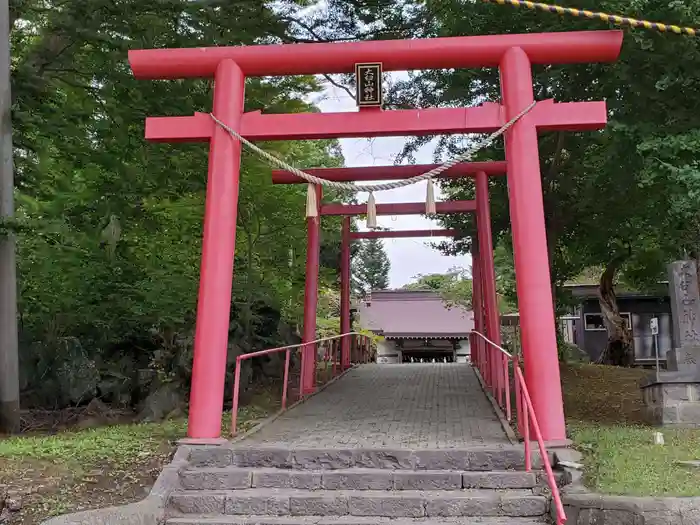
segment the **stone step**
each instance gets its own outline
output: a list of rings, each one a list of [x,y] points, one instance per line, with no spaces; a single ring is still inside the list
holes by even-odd
[[[491,517],[435,518],[397,519],[377,517],[334,516],[308,516],[286,517],[264,516],[192,516],[171,518],[165,522],[169,525],[543,525],[546,521],[531,518]]]
[[[406,470],[371,469],[366,468],[327,470],[289,470],[269,468],[206,467],[183,471],[180,475],[182,487],[188,490],[228,490],[258,488],[277,488],[319,490],[436,490],[483,489],[527,489],[535,487],[537,483],[537,476],[534,472],[514,471],[495,471],[481,472],[471,471],[427,470],[422,471]]]
[[[410,491],[394,492],[366,490],[309,491],[290,489],[245,489],[234,491],[199,490],[195,491],[174,491],[169,498],[169,510],[185,514],[236,515],[351,516],[376,516],[398,518],[489,516],[531,517],[544,515],[547,511],[549,501],[543,496],[535,495],[529,490],[513,490],[503,491],[470,489],[457,491]]]
[[[388,469],[393,470],[447,470],[470,471],[509,470],[524,470],[524,451],[522,446],[504,445],[502,446],[476,446],[467,448],[430,450],[426,449],[318,449],[258,447],[235,448],[226,446],[208,447],[192,447],[190,454],[190,464],[195,467],[225,467],[229,466],[257,468],[276,468],[302,470],[330,470],[354,468]],[[533,452],[533,468],[538,469],[541,465],[539,453]]]

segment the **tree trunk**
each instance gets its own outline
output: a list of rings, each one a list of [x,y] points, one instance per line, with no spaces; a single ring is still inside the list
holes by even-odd
[[[608,337],[606,347],[597,361],[600,363],[624,367],[631,367],[634,363],[634,355],[632,334],[625,321],[620,314],[614,289],[614,278],[622,260],[618,258],[608,264],[600,279],[598,294],[599,302]]]

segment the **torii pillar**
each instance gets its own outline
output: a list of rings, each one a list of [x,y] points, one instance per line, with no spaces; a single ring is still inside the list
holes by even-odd
[[[341,275],[340,298],[341,303],[340,310],[340,326],[341,334],[346,334],[350,333],[351,327],[350,315],[351,283],[351,216],[343,217],[341,237]],[[351,342],[348,336],[342,338],[341,343],[341,369],[348,369],[351,365]]]
[[[494,258],[488,183],[488,175],[483,171],[478,171],[475,176],[476,196],[477,235],[480,284],[480,299],[483,305],[484,318],[482,320],[487,337],[497,345],[501,346],[500,317],[498,306]],[[501,406],[506,406],[506,383],[508,379],[505,373],[508,358],[502,353],[498,351],[491,354],[494,358],[488,361],[489,373],[495,394],[500,398]]]
[[[320,243],[321,221],[320,213],[315,216],[307,217],[307,246],[303,327],[302,342],[306,344],[302,347],[301,358],[301,395],[307,395],[315,392],[316,380],[317,346],[311,341],[316,341],[318,296],[318,285],[320,262]],[[317,206],[321,202],[322,194],[322,188],[316,184],[315,189]]]
[[[514,261],[520,320],[522,349],[527,349],[524,353],[526,382],[542,434],[549,443],[566,442],[566,436],[563,403],[550,403],[551,399],[563,399],[557,354],[556,327],[549,265],[536,124],[530,113],[515,123],[505,136],[506,161],[508,165],[507,177],[514,252]],[[533,84],[530,59],[521,47],[513,47],[506,51],[500,61],[501,89],[507,119],[511,119],[534,101]]]

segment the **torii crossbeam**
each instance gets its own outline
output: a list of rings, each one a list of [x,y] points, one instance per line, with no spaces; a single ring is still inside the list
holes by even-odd
[[[459,237],[459,231],[454,229],[438,229],[434,230],[430,229],[428,230],[403,230],[373,231],[351,232],[350,235],[350,239],[370,239],[391,238],[395,239],[400,238],[434,237]]]
[[[335,182],[361,182],[391,180],[400,180],[412,178],[434,169],[440,165],[434,164],[426,165],[405,165],[333,168],[312,168],[304,171],[310,174],[323,179]],[[442,173],[438,178],[459,178],[467,176],[475,177],[478,172],[483,172],[490,176],[501,175],[506,175],[506,161],[487,161],[483,162],[460,163]],[[303,179],[286,170],[272,170],[272,184],[289,184],[306,183]]]
[[[322,44],[296,44],[183,49],[130,50],[129,61],[137,79],[214,78],[213,113],[221,121],[249,140],[277,140],[422,135],[495,131],[534,102],[531,65],[616,61],[622,44],[621,31],[588,31],[480,36]],[[505,145],[526,380],[543,437],[549,442],[566,439],[543,211],[537,130],[586,130],[602,128],[606,122],[605,102],[540,103],[507,131]],[[203,440],[220,438],[224,392],[240,169],[241,144],[204,114],[194,116],[149,118],[146,124],[146,138],[158,141],[210,141],[210,151],[188,431],[188,437]],[[303,75],[353,72],[356,64],[381,62],[385,71],[482,67],[500,67],[502,101],[473,108],[446,108],[318,114],[270,115],[244,112],[244,86],[246,77]]]

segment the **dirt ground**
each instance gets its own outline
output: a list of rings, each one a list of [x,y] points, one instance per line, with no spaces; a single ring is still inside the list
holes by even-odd
[[[36,432],[32,435],[0,438],[0,508],[4,494],[7,502],[11,500],[21,503],[20,512],[0,512],[0,525],[36,525],[50,517],[72,512],[135,502],[146,497],[163,467],[171,461],[179,439],[186,435],[186,419],[174,419],[162,423],[142,424],[126,424],[46,433]],[[262,420],[275,410],[267,401],[242,408],[239,414],[239,431],[245,431]],[[226,436],[231,415],[222,427]]]
[[[606,424],[644,424],[642,399],[639,388],[639,381],[651,371],[637,368],[623,368],[591,364],[562,364],[560,368],[566,417],[570,420]]]

